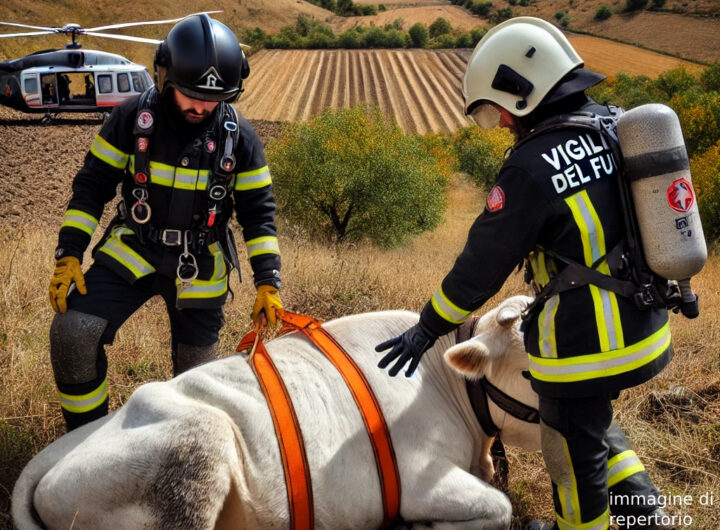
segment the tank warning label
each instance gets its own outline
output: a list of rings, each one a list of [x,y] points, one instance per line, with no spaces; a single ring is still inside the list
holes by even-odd
[[[681,178],[674,181],[668,188],[666,194],[669,206],[674,210],[680,212],[689,212],[695,201],[694,193],[691,182],[684,178]]]

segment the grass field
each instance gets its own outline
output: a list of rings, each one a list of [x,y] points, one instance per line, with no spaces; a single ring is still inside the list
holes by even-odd
[[[693,322],[674,316],[672,322],[676,357],[671,366],[649,384],[624,392],[616,406],[617,418],[663,493],[691,495],[696,501],[693,506],[668,507],[669,513],[693,516],[693,529],[710,530],[720,527],[720,503],[702,507],[697,501],[706,491],[720,498],[720,322],[717,317],[720,307],[720,259],[714,256],[693,284],[700,294],[703,314]],[[280,240],[284,263],[283,301],[289,309],[328,319],[348,314],[392,308],[419,310],[436,288],[464,243],[468,228],[483,205],[483,193],[460,177],[450,185],[450,205],[445,222],[433,232],[423,235],[404,248],[383,252],[367,245],[339,246],[313,240],[311,236],[281,221]],[[6,256],[6,266],[0,277],[3,286],[0,301],[0,402],[0,527],[7,522],[8,499],[13,483],[25,462],[64,431],[48,356],[48,330],[52,314],[46,299],[46,283],[51,274],[55,229],[30,228],[0,243],[0,255]],[[162,303],[154,299],[127,322],[108,351],[110,363],[111,408],[117,408],[143,382],[171,377],[168,325]],[[547,475],[539,455],[510,449],[510,494],[516,514],[513,529],[533,517],[552,515]],[[236,298],[226,306],[227,323],[220,338],[223,355],[232,354],[241,335],[249,329],[249,313],[253,297],[250,287],[232,282]],[[526,291],[520,273],[513,275],[488,307],[507,296]],[[250,273],[241,257],[246,279]],[[677,388],[687,389],[669,394],[665,392]]]

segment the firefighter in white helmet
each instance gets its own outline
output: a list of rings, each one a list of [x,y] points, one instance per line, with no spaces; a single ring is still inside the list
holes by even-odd
[[[562,33],[550,23],[531,17],[517,17],[492,28],[479,43],[469,61],[463,83],[466,112],[483,128],[508,127],[518,139],[488,195],[486,207],[470,230],[466,246],[430,301],[424,307],[418,324],[398,337],[377,346],[378,351],[390,350],[378,364],[394,376],[409,362],[406,376],[410,376],[437,337],[452,331],[499,290],[507,277],[523,259],[528,265],[528,279],[539,292],[571,262],[593,269],[607,279],[618,275],[607,256],[622,243],[626,233],[619,194],[618,173],[611,144],[598,132],[561,125],[579,114],[607,115],[611,110],[586,96],[584,90],[602,81],[605,77],[583,68],[583,62]],[[639,308],[634,299],[588,283],[554,293],[526,314],[523,335],[529,355],[532,385],[539,395],[543,455],[552,480],[556,522],[549,526],[534,520],[528,528],[608,529],[612,512],[622,528],[669,528],[666,515],[658,504],[658,492],[613,418],[612,401],[621,390],[643,383],[661,371],[673,356],[666,308],[654,307]],[[609,499],[625,499],[632,495],[633,501],[610,506]]]

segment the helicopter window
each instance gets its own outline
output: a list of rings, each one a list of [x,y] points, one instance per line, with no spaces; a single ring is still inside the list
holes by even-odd
[[[31,78],[24,78],[24,92],[27,94],[38,94],[38,83],[37,78],[33,77]]]
[[[100,93],[109,93],[113,91],[112,76],[110,75],[97,75],[97,83],[98,89]]]
[[[140,77],[139,73],[135,72],[131,73],[134,91],[137,92],[143,92],[144,88],[141,77]]]
[[[118,74],[117,73],[118,92],[130,92],[130,83],[129,78],[127,73],[122,73]]]

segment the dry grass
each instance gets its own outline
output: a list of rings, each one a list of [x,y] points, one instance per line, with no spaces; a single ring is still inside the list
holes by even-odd
[[[624,392],[617,404],[617,417],[659,487],[666,493],[691,495],[697,500],[704,491],[715,494],[715,506],[670,507],[669,512],[690,514],[696,520],[692,528],[707,530],[720,527],[720,374],[720,324],[716,316],[720,310],[720,259],[714,256],[694,284],[701,297],[703,314],[696,322],[673,317],[676,360],[658,377],[643,387]],[[358,312],[395,308],[419,310],[439,283],[464,243],[468,228],[483,205],[483,193],[460,178],[450,186],[450,207],[445,222],[435,231],[418,238],[406,248],[384,252],[368,246],[338,246],[311,240],[309,235],[281,222],[281,244],[285,264],[283,297],[287,307],[325,319]],[[55,242],[55,229],[35,229],[0,243],[0,253],[8,264],[0,274],[3,292],[0,301],[0,418],[0,527],[8,524],[9,494],[20,470],[33,455],[64,432],[48,356],[48,330],[52,314],[46,299],[46,282],[52,271],[51,251]],[[147,381],[171,377],[168,324],[162,302],[152,301],[128,321],[108,351],[110,363],[111,408],[121,406],[136,387]],[[516,513],[513,529],[531,518],[552,516],[549,485],[540,455],[510,449],[510,493]],[[230,355],[248,326],[253,289],[232,281],[236,297],[226,307],[227,324],[221,335],[222,351]],[[490,305],[509,295],[525,291],[520,274],[514,274]],[[679,397],[663,397],[659,392],[679,386],[690,390]],[[244,276],[250,278],[245,264]]]

